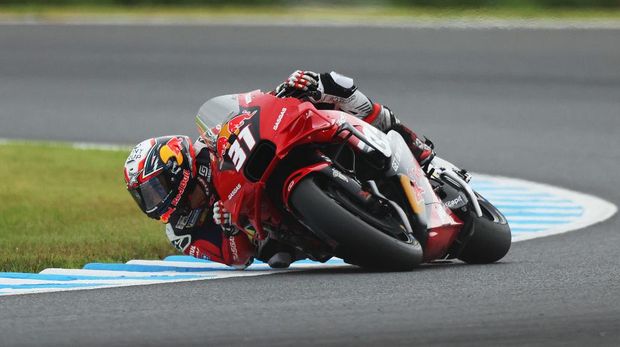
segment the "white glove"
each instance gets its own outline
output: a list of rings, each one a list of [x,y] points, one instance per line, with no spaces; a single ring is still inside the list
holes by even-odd
[[[230,212],[224,207],[223,201],[219,200],[213,205],[213,218],[214,222],[222,228],[223,232],[226,236],[231,236],[235,235],[240,231],[232,225]]]
[[[316,91],[319,85],[320,81],[320,75],[314,72],[310,71],[296,70],[285,81],[276,88],[276,94],[279,94],[284,91],[288,89],[292,89],[297,90],[302,92],[307,91]]]
[[[353,79],[334,72],[319,74],[311,71],[297,70],[290,75],[288,79],[276,88],[276,94],[289,90],[295,90],[301,93],[308,92],[307,97],[312,101],[316,103],[325,103],[332,104],[338,109],[357,117],[364,118],[373,112],[373,105],[369,98],[359,91],[355,85]]]

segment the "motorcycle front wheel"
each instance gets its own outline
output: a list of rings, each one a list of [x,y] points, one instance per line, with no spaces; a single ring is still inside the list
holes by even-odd
[[[466,263],[475,264],[484,264],[496,262],[503,258],[509,251],[511,244],[511,232],[510,227],[505,217],[498,209],[485,199],[479,196],[478,201],[484,216],[478,217],[470,210],[470,218],[472,218],[471,230],[471,234],[458,258]]]
[[[314,176],[308,176],[298,183],[291,194],[290,203],[305,225],[314,232],[325,235],[337,243],[336,255],[342,258],[348,263],[367,268],[394,271],[406,271],[414,269],[422,262],[423,252],[420,242],[396,238],[388,232],[382,231],[370,223],[375,217],[360,215],[364,213],[362,206],[351,207],[351,200],[345,201],[342,194],[330,194],[321,187]]]

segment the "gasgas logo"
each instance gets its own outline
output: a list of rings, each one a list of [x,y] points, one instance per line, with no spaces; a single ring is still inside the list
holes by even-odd
[[[287,108],[283,107],[285,108],[282,108],[279,114],[273,127],[274,132],[276,130],[277,130],[287,110]]]
[[[228,196],[228,200],[231,200],[238,192],[241,188],[241,184],[237,184],[234,189],[230,192]]]
[[[237,247],[235,239],[233,236],[229,237],[229,242],[230,248],[233,258],[233,259],[235,262],[239,261],[239,256]]]

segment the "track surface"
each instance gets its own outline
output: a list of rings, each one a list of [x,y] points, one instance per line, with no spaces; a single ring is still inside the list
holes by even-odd
[[[620,204],[616,178],[620,168],[620,32],[612,30],[470,30],[329,28],[25,26],[0,26],[0,137],[134,143],[146,137],[170,133],[193,133],[192,116],[205,98],[221,93],[271,87],[297,67],[319,70],[333,69],[354,76],[362,89],[375,99],[391,106],[401,117],[434,139],[440,154],[478,172],[524,178],[594,194]],[[356,269],[89,291],[0,297],[0,333],[2,345],[123,345],[138,341],[144,344],[307,345],[445,344],[466,345],[620,345],[620,221],[617,216],[604,223],[581,231],[516,244],[502,263],[483,267],[458,264],[426,266],[411,273],[367,273]]]

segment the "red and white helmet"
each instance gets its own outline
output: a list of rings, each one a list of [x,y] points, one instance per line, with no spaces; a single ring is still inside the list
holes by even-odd
[[[189,205],[187,197],[195,185],[196,169],[195,154],[191,139],[186,136],[175,135],[148,139],[135,146],[129,155],[125,163],[124,173],[128,191],[134,199],[142,211],[150,217],[167,223],[173,213],[187,210]]]

